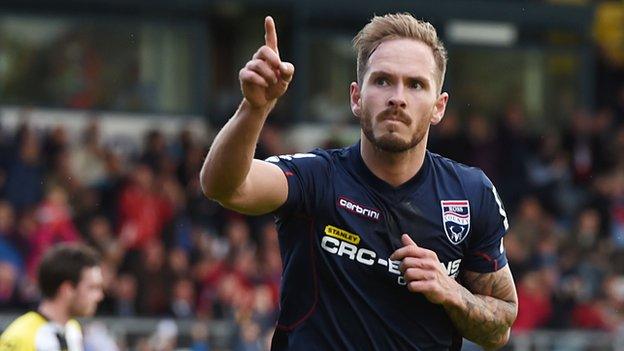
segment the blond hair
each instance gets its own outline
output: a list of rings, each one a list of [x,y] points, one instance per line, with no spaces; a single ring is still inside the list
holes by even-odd
[[[436,30],[433,25],[428,22],[422,21],[415,18],[410,13],[398,13],[394,14],[387,14],[383,16],[374,16],[353,39],[353,45],[357,55],[357,78],[360,85],[363,83],[363,79],[366,72],[369,58],[379,45],[384,41],[389,40],[402,38],[415,39],[425,44],[432,49],[433,54],[438,73],[437,80],[439,90],[441,89],[446,69],[447,57],[447,52],[443,44],[438,37]]]

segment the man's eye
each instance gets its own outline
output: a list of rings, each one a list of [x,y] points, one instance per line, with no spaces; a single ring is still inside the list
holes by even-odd
[[[410,87],[414,89],[422,89],[423,87],[424,86],[420,83],[422,82],[417,81],[413,81],[410,83]]]
[[[389,83],[388,79],[384,77],[380,77],[375,80],[375,84],[379,86],[385,86],[389,85]]]

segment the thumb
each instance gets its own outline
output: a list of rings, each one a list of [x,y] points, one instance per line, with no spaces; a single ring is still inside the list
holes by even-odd
[[[287,62],[282,62],[279,69],[280,71],[280,75],[281,79],[288,83],[291,81],[294,73],[295,68],[294,67],[291,63]]]
[[[418,246],[411,238],[408,234],[403,234],[401,238],[402,240],[403,245],[407,246],[411,245]]]

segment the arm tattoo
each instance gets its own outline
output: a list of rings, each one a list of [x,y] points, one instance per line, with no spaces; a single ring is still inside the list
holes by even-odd
[[[445,306],[447,313],[460,333],[466,338],[480,345],[486,349],[495,349],[503,346],[507,341],[511,327],[517,315],[517,299],[515,287],[511,273],[507,266],[494,273],[463,272],[461,277],[464,286],[460,286],[460,300],[458,304]]]

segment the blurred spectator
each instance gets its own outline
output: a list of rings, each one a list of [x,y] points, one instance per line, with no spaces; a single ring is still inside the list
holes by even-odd
[[[100,207],[101,213],[107,217],[112,223],[118,223],[120,195],[124,187],[125,175],[126,169],[124,157],[120,154],[110,151],[105,151],[106,177],[98,189],[101,195],[100,199],[101,203]]]
[[[255,158],[260,159],[265,159],[271,156],[284,154],[286,149],[283,144],[283,139],[281,136],[280,129],[268,122],[263,128],[260,135],[257,150],[256,148]]]
[[[198,145],[194,144],[191,140],[181,142],[183,143],[181,147],[184,152],[181,156],[177,171],[177,175],[179,183],[184,185],[189,184],[197,180],[199,172],[203,163],[206,151]]]
[[[88,123],[83,132],[79,142],[71,151],[71,168],[78,181],[86,186],[100,186],[106,180],[106,170],[105,151],[100,144],[100,130],[99,123],[95,118]]]
[[[36,213],[37,227],[31,238],[31,251],[28,262],[28,270],[33,277],[41,256],[46,249],[55,243],[76,241],[80,240],[80,236],[73,223],[71,209],[68,202],[67,194],[63,188],[55,186],[48,191],[44,200],[37,209]]]
[[[234,351],[263,351],[263,346],[260,333],[261,331],[259,326],[255,323],[251,321],[241,323],[240,327],[240,335],[238,339],[238,344],[235,346]]]
[[[134,171],[130,182],[121,193],[119,201],[120,225],[120,231],[121,239],[125,246],[132,248],[143,248],[148,242],[161,239],[161,231],[167,222],[171,219],[172,213],[172,204],[158,192],[158,184],[156,183],[155,176],[151,168],[143,164],[139,164]]]
[[[5,309],[15,304],[18,300],[17,295],[17,281],[18,273],[17,268],[13,265],[7,262],[0,260],[0,308]]]
[[[71,154],[67,148],[61,148],[56,154],[52,164],[46,175],[47,182],[46,183],[46,188],[48,189],[52,187],[61,187],[71,199],[75,198],[82,188],[76,176],[75,176],[71,167]]]
[[[59,157],[61,153],[67,151],[69,144],[69,136],[66,129],[63,125],[55,125],[49,132],[45,134],[43,146],[43,150],[45,150],[46,157],[44,159],[44,165],[46,172],[54,169]]]
[[[13,266],[17,272],[24,271],[24,259],[13,241],[14,241],[16,236],[15,227],[15,215],[12,207],[7,201],[0,201],[0,262],[4,262]]]
[[[204,321],[199,321],[194,323],[191,330],[192,343],[191,346],[190,351],[211,351],[208,343],[209,332],[208,328],[208,324]]]
[[[623,170],[618,170],[611,179],[608,186],[610,191],[609,198],[606,200],[609,201],[609,210],[611,222],[611,239],[616,249],[624,249],[624,175]]]
[[[107,297],[100,305],[100,310],[104,314],[110,314],[122,317],[131,317],[137,315],[137,297],[138,291],[137,280],[133,275],[126,273],[120,273],[116,278],[114,283],[109,286],[110,290],[107,293]]]
[[[176,247],[183,250],[185,255],[189,253],[192,247],[192,237],[193,225],[192,220],[186,209],[187,205],[186,195],[183,188],[179,184],[174,177],[169,176],[161,178],[162,195],[164,199],[170,206],[171,213],[169,219],[162,230],[163,234],[163,241],[168,248]]]
[[[441,123],[436,127],[431,129],[432,136],[429,149],[443,156],[461,163],[469,163],[469,143],[466,135],[462,130],[461,121],[456,110],[447,110]]]
[[[110,260],[117,265],[121,262],[125,253],[124,249],[120,244],[119,240],[117,240],[112,230],[112,226],[108,219],[101,215],[91,218],[87,225],[86,231],[82,234],[85,235],[85,240],[92,246],[98,250],[106,260]]]
[[[40,156],[41,152],[39,142],[33,131],[27,126],[23,126],[21,130],[21,138],[17,138],[17,152],[9,163],[7,171],[7,178],[4,190],[4,193],[8,201],[19,210],[21,210],[34,205],[41,200],[43,192],[44,177],[43,167],[40,161]]]
[[[589,208],[583,210],[578,216],[578,221],[572,233],[574,239],[579,249],[586,253],[590,253],[593,250],[597,249],[598,241],[605,236],[601,232],[601,221],[600,214],[594,209]]]
[[[541,327],[545,327],[551,317],[552,309],[550,298],[551,290],[544,285],[544,278],[545,272],[541,270],[533,270],[524,275],[517,288],[518,292],[518,316],[514,325],[514,330],[519,331],[530,331]]]
[[[516,285],[518,285],[520,280],[527,272],[531,267],[531,252],[524,247],[525,243],[521,240],[513,227],[508,232],[504,240],[505,248],[510,267],[513,267],[513,275]]]
[[[500,175],[499,168],[500,151],[496,144],[496,138],[492,129],[491,124],[486,117],[478,113],[473,113],[468,117],[467,126],[468,153],[467,164],[481,168],[496,185]]]
[[[17,225],[13,242],[24,259],[26,265],[33,259],[35,238],[35,234],[38,226],[35,210],[29,210],[27,211],[22,211],[21,215],[18,219]]]
[[[150,130],[145,138],[144,150],[140,158],[139,162],[150,167],[153,173],[158,174],[167,167],[166,162],[168,162],[169,158],[166,152],[166,143],[164,135],[158,130]]]
[[[496,141],[499,152],[499,157],[498,166],[500,175],[497,188],[501,194],[504,203],[507,204],[509,209],[513,209],[513,205],[517,203],[528,188],[527,175],[528,162],[531,154],[532,141],[529,132],[524,113],[518,104],[510,104],[500,120],[500,124],[496,133]]]
[[[594,121],[592,117],[584,111],[577,111],[572,118],[571,125],[565,133],[563,139],[563,147],[570,152],[570,162],[573,178],[576,184],[586,184],[590,181],[591,176],[596,170],[596,163],[599,159],[598,155],[602,153],[600,146],[594,132]]]
[[[275,326],[275,322],[277,318],[276,309],[276,305],[274,302],[273,294],[270,287],[266,285],[260,285],[255,288],[253,292],[253,307],[251,319],[257,323],[261,331],[264,332],[271,330]]]
[[[567,162],[568,156],[563,152],[559,134],[553,131],[549,131],[542,136],[535,153],[527,160],[528,176],[529,185],[540,199],[551,208],[557,208],[557,194],[568,189],[571,182],[571,177]]]
[[[173,273],[167,264],[164,247],[159,241],[148,241],[141,251],[137,252],[140,256],[138,262],[131,268],[134,275],[137,279],[138,287],[137,301],[138,313],[144,315],[163,315],[168,312],[171,293]]]
[[[176,281],[173,286],[173,290],[170,309],[172,315],[176,318],[189,318],[194,317],[195,311],[195,288],[193,283],[189,278],[184,278]]]
[[[611,275],[604,280],[604,284],[603,286],[605,298],[604,302],[601,306],[602,318],[603,323],[602,327],[611,330],[620,330],[624,325],[624,275]]]

